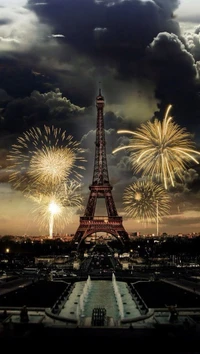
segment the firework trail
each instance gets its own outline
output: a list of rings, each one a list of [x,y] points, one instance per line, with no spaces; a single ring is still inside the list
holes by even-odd
[[[116,148],[113,153],[126,149],[130,149],[131,151],[130,156],[133,169],[136,173],[142,172],[142,176],[150,177],[151,179],[156,178],[158,182],[163,182],[165,189],[168,189],[170,185],[175,186],[176,177],[182,182],[183,176],[183,171],[185,171],[191,161],[199,165],[199,161],[193,156],[200,155],[200,152],[195,150],[195,144],[191,138],[191,134],[187,132],[186,128],[182,128],[174,122],[169,114],[172,107],[170,104],[166,111],[163,121],[156,119],[152,122],[149,121],[143,124],[135,131],[123,130],[119,130],[118,133],[126,133],[133,134],[134,138],[130,139],[129,145]]]
[[[146,181],[142,180],[138,180],[124,189],[123,199],[124,209],[128,216],[135,219],[140,222],[145,224],[150,223],[161,221],[162,217],[163,217],[169,214],[170,207],[170,203],[171,199],[166,189],[161,185],[149,180]]]
[[[82,209],[82,198],[80,193],[80,189],[81,185],[76,181],[71,181],[65,180],[67,181],[59,185],[55,185],[54,189],[49,190],[48,186],[44,187],[42,192],[38,187],[35,191],[31,190],[27,191],[26,196],[33,200],[35,205],[33,211],[34,217],[36,221],[39,225],[41,230],[48,229],[50,238],[53,238],[53,234],[55,229],[62,231],[66,225],[68,225],[77,211]]]
[[[12,145],[12,149],[8,155],[7,159],[10,164],[11,171],[9,180],[15,189],[25,190],[31,184],[43,185],[47,184],[49,188],[60,183],[72,174],[77,180],[82,177],[79,171],[84,169],[82,163],[86,161],[82,155],[85,151],[80,148],[79,142],[73,141],[73,137],[70,135],[67,136],[66,131],[63,131],[59,128],[44,126],[43,130],[37,127],[30,129],[17,139],[17,144]]]

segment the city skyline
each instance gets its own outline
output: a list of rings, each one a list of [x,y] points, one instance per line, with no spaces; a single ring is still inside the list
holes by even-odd
[[[128,144],[130,136],[126,134],[117,135],[118,130],[135,130],[143,123],[156,118],[161,120],[168,105],[172,105],[171,114],[175,123],[189,132],[196,145],[196,150],[200,151],[199,117],[200,113],[200,5],[197,0],[186,1],[154,0],[111,1],[75,0],[58,1],[48,0],[44,2],[20,0],[0,1],[1,8],[0,43],[0,166],[0,194],[1,198],[0,213],[0,234],[32,235],[45,234],[49,230],[40,230],[33,217],[33,203],[24,196],[20,190],[15,190],[9,182],[10,167],[7,158],[12,146],[24,132],[36,126],[53,125],[65,130],[85,149],[86,168],[83,174],[81,193],[86,206],[93,174],[96,119],[95,99],[100,85],[105,99],[105,126],[107,157],[110,182],[113,187],[113,196],[119,215],[123,217],[123,224],[127,232],[156,233],[156,224],[143,225],[136,220],[127,218],[123,205],[123,193],[126,187],[140,178],[141,174],[134,174],[131,168],[128,150],[114,156],[111,152],[119,146]],[[163,218],[159,225],[160,233],[176,234],[194,232],[200,232],[200,169],[198,165],[192,164],[184,173],[184,179],[171,191],[173,198],[169,215]],[[75,233],[84,209],[72,219],[66,229],[66,233]],[[99,216],[103,209],[99,206]]]

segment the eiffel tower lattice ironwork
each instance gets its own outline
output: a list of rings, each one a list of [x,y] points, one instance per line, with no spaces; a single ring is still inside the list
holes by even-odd
[[[101,93],[101,89],[99,89],[99,93],[96,98],[97,118],[96,132],[95,153],[94,166],[93,179],[92,183],[89,187],[90,193],[85,211],[84,216],[80,217],[80,224],[73,238],[73,242],[79,245],[85,239],[90,235],[97,232],[102,232],[110,234],[116,238],[120,242],[125,245],[129,239],[129,236],[126,230],[124,229],[121,216],[118,216],[117,210],[112,195],[112,187],[110,184],[107,164],[106,151],[106,146],[104,124],[104,98]],[[107,211],[107,216],[94,216],[98,198],[104,198]]]

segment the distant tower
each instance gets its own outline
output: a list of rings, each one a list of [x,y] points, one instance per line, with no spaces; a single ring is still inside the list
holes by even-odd
[[[97,232],[104,232],[112,235],[123,244],[124,246],[129,239],[128,233],[125,230],[122,223],[122,217],[118,216],[117,209],[116,209],[112,194],[112,186],[110,185],[108,171],[106,153],[106,146],[104,126],[104,98],[101,93],[101,89],[99,89],[99,94],[96,98],[97,118],[95,152],[94,166],[93,179],[92,183],[89,187],[90,193],[85,211],[84,216],[80,218],[80,224],[73,238],[73,242],[79,245],[88,236]],[[95,211],[98,198],[104,198],[107,211],[107,216],[95,216]]]

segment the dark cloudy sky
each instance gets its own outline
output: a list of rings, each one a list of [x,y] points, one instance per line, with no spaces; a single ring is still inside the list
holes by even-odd
[[[138,231],[142,233],[155,232],[155,225],[149,225],[145,227],[135,220],[127,220],[124,214],[122,199],[124,188],[139,177],[131,172],[128,153],[112,155],[112,150],[128,139],[116,133],[118,129],[136,129],[140,124],[156,116],[161,119],[168,104],[173,104],[173,121],[191,131],[198,150],[200,147],[200,0],[28,0],[0,0],[0,158],[1,172],[0,194],[1,198],[0,211],[0,234],[37,234],[46,230],[38,230],[38,226],[33,220],[32,209],[33,205],[18,191],[14,190],[8,182],[8,168],[7,155],[18,136],[34,126],[53,125],[65,130],[86,149],[87,163],[83,178],[83,193],[86,204],[89,193],[89,185],[92,181],[96,119],[95,97],[98,92],[98,84],[101,80],[102,92],[105,98],[105,123],[107,146],[107,153],[110,181],[113,186],[113,194],[119,214],[124,216],[124,225],[128,232]],[[185,181],[173,195],[174,201],[169,217],[165,218],[160,225],[160,232],[176,233],[200,231],[200,169],[195,166],[187,171]],[[69,226],[67,232],[74,233],[79,223],[79,214]]]

